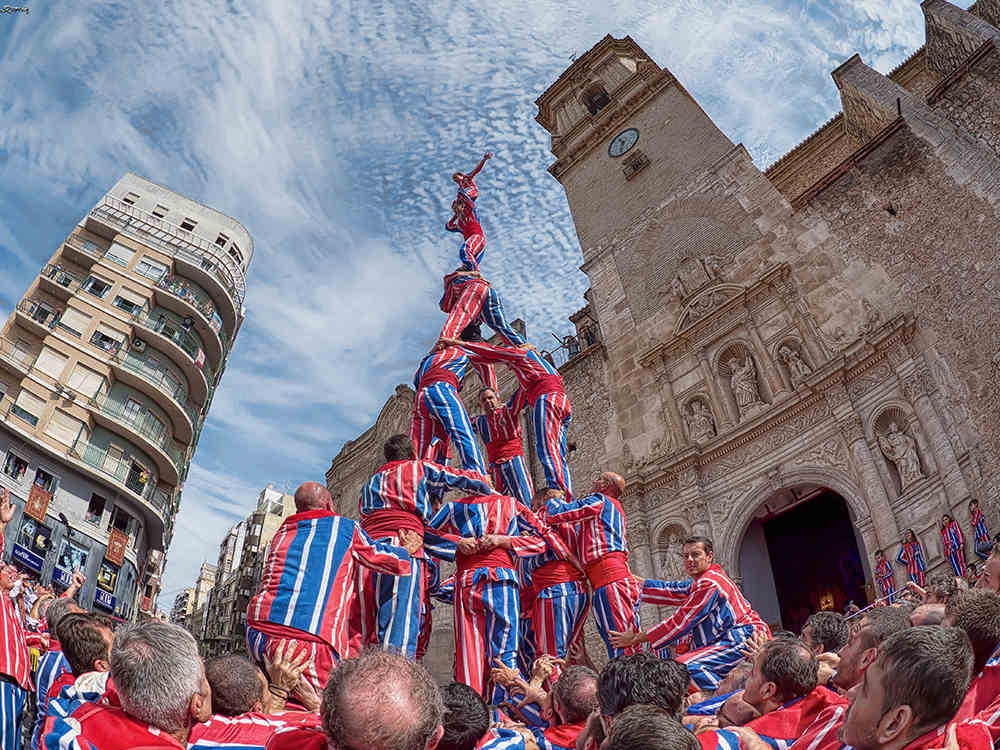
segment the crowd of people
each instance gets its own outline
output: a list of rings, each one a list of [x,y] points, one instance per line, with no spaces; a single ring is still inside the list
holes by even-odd
[[[879,550],[873,569],[883,594],[872,606],[846,614],[817,611],[797,633],[773,632],[717,562],[711,538],[693,534],[682,544],[685,580],[642,579],[630,570],[622,476],[602,470],[587,494],[574,494],[566,456],[571,407],[557,369],[508,324],[498,292],[479,272],[486,244],[477,215],[475,178],[490,154],[473,171],[452,176],[459,188],[448,229],[462,232],[461,266],[444,279],[445,326],[415,374],[416,397],[410,433],[391,436],[383,446],[384,461],[359,491],[357,521],[338,515],[326,487],[309,481],[295,490],[295,513],[284,520],[270,544],[261,586],[246,613],[247,656],[231,654],[203,661],[191,633],[158,620],[120,625],[76,605],[75,594],[85,580],[79,572],[63,594],[24,584],[14,566],[0,566],[0,737],[4,750],[20,748],[23,734],[33,750],[122,750],[129,748],[408,750],[839,750],[987,749],[1000,735],[1000,548],[992,544],[978,505],[970,507],[978,556],[985,560],[974,589],[968,586],[962,531],[950,516],[942,519],[942,541],[954,574],[923,579],[927,567],[916,535],[908,529],[897,557],[911,579],[897,590],[891,566]],[[421,664],[433,629],[434,602],[450,602],[454,615],[454,682],[440,687]],[[545,485],[535,489],[525,459],[520,413],[529,413]],[[608,660],[597,670],[584,645],[583,627],[591,613]],[[459,393],[468,370],[479,374],[481,415],[471,418]],[[671,614],[651,627],[642,628],[638,608],[643,603],[668,608]],[[505,402],[497,388],[495,365],[508,366],[518,386]],[[0,501],[0,536],[15,512],[7,494]],[[503,345],[483,343],[478,324],[491,326]]]

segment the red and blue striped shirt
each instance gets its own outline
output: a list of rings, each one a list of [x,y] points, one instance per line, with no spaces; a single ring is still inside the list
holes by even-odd
[[[576,534],[576,547],[573,551],[581,563],[586,566],[598,561],[614,552],[629,553],[626,538],[626,521],[624,511],[617,500],[601,493],[594,493],[565,503],[557,498],[547,501],[542,519],[553,525],[579,524]]]
[[[975,533],[975,542],[990,542],[990,536],[984,515],[981,510],[977,508],[972,514],[972,520]]]
[[[945,555],[961,550],[964,544],[965,538],[957,522],[953,519],[948,525],[941,529],[941,536]]]
[[[497,389],[497,380],[491,364],[478,362],[471,362],[470,358],[462,348],[450,346],[433,352],[423,358],[414,376],[413,382],[415,389],[419,392],[422,381],[431,380],[436,381],[452,379],[457,383],[456,390],[461,390],[462,382],[471,363],[475,367],[484,387]]]
[[[0,591],[0,673],[11,677],[19,686],[28,691],[33,691],[33,686],[30,673],[30,658],[23,623],[16,605],[9,595],[9,591]],[[3,553],[4,541],[0,534],[0,557]]]

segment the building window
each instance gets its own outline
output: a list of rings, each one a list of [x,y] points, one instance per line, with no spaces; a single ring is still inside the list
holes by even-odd
[[[193,231],[198,221],[188,218],[184,218],[180,225],[180,228],[187,231]]]
[[[44,411],[46,401],[23,389],[19,394],[14,405],[11,408],[11,412],[23,420],[34,426],[38,425],[39,417]]]
[[[58,323],[59,328],[63,329],[77,337],[81,336],[83,331],[90,327],[91,316],[84,313],[72,307],[67,307],[63,312]]]
[[[58,481],[56,477],[42,468],[38,468],[35,475],[34,484],[35,485],[50,493],[54,493],[58,483]]]
[[[596,115],[612,102],[602,85],[596,84],[587,89],[582,96],[583,103],[591,115]]]
[[[83,286],[83,290],[99,298],[103,298],[111,288],[111,284],[93,276],[90,276],[85,282]]]
[[[237,245],[234,242],[229,251],[229,255],[239,264],[243,264],[243,257]]]
[[[143,306],[124,298],[123,296],[119,295],[114,300],[113,305],[133,316],[137,315],[141,310]]]
[[[129,536],[130,524],[133,517],[118,506],[114,507],[109,521],[108,530],[115,529]]]
[[[87,522],[95,525],[99,525],[104,512],[105,507],[107,503],[106,499],[96,494],[92,494],[86,513],[85,518]]]
[[[159,281],[168,271],[168,266],[147,256],[143,256],[136,264],[134,271],[138,274],[142,275],[155,281]]]
[[[153,215],[159,218],[164,218],[169,212],[169,208],[159,204],[152,210]]]
[[[223,233],[219,233],[219,234],[215,241],[215,244],[221,247],[226,245],[229,240],[228,236]]]
[[[94,345],[113,354],[116,353],[123,343],[115,338],[100,330],[96,330],[91,337],[90,342]]]
[[[15,480],[20,481],[23,477],[28,466],[28,462],[12,452],[8,452],[6,460],[4,464],[3,472]]]
[[[135,255],[135,250],[113,242],[105,256],[105,257],[120,265],[127,267]]]
[[[140,196],[133,192],[129,192],[122,199],[123,202],[128,204],[133,205],[139,200]]]

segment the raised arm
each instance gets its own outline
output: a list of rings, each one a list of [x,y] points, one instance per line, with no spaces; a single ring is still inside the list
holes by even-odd
[[[905,566],[909,562],[908,558],[905,554],[905,547],[901,545],[896,558],[899,563]]]
[[[667,581],[652,579],[645,579],[641,594],[641,602],[665,606],[676,606],[684,603],[690,595],[694,584],[692,579],[680,581]]]
[[[519,417],[521,411],[526,404],[526,396],[523,389],[519,386],[518,386],[511,396],[506,405],[515,420]]]
[[[717,588],[706,581],[704,584],[694,586],[689,596],[683,604],[679,606],[673,615],[648,631],[649,642],[653,650],[662,649],[680,637],[690,632],[715,609],[719,599],[719,594]]]
[[[467,177],[473,178],[481,171],[485,164],[488,159],[492,158],[492,153],[486,151],[480,161],[477,165],[471,172],[467,173]]]
[[[604,508],[604,500],[599,494],[593,494],[566,502],[556,498],[550,499],[545,506],[545,514],[547,521],[554,525],[573,523],[600,516]]]
[[[465,490],[473,494],[486,495],[490,494],[494,491],[481,473],[472,470],[456,469],[426,461],[421,462],[426,482],[429,488],[443,491],[449,488]]]
[[[498,383],[493,365],[485,362],[473,362],[471,363],[476,370],[484,388],[489,388],[493,390],[498,390]]]
[[[525,349],[494,346],[484,342],[472,342],[460,341],[455,344],[463,349],[473,363],[480,362],[492,364],[518,362],[524,359]]]
[[[527,507],[518,502],[517,507],[518,516],[516,520],[518,532],[523,535],[531,535],[542,539],[548,547],[561,559],[575,561],[572,553],[561,536],[553,530],[546,522]]]
[[[377,572],[397,576],[409,575],[411,571],[410,556],[406,549],[393,545],[383,540],[374,540],[356,524],[351,547],[351,555],[360,564]]]

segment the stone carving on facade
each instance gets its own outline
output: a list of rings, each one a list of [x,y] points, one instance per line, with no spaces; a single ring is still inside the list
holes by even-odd
[[[688,309],[688,313],[684,320],[686,325],[703,318],[716,309],[720,307],[731,297],[722,291],[713,291],[700,297],[691,304]]]
[[[845,437],[847,444],[850,445],[860,440],[865,440],[865,435],[863,423],[855,414],[839,422],[840,428]]]
[[[659,546],[658,565],[660,574],[666,580],[679,580],[687,577],[685,571],[682,558],[683,552],[683,541],[688,534],[679,526],[673,525],[663,531],[660,537]]]
[[[852,399],[856,401],[861,396],[882,384],[889,381],[892,377],[892,370],[888,362],[882,361],[873,367],[869,368],[859,375],[849,380],[846,385],[848,391]]]
[[[800,354],[787,344],[783,344],[778,351],[779,357],[788,369],[789,376],[793,385],[797,387],[812,373],[812,369],[802,358]]]
[[[839,439],[831,438],[819,444],[805,450],[794,457],[791,462],[792,465],[824,465],[840,469],[854,477],[855,472],[847,454],[844,443]]]
[[[695,443],[711,441],[717,434],[715,419],[710,409],[701,398],[694,398],[689,403],[684,418],[687,425],[690,440]]]
[[[863,317],[858,330],[859,336],[870,336],[877,330],[881,323],[881,315],[875,306],[867,299],[863,299],[862,303]]]
[[[756,367],[752,355],[745,354],[742,362],[735,356],[728,360],[728,365],[731,389],[739,412],[740,419],[742,420],[757,413],[767,405],[760,398]]]
[[[901,487],[901,492],[905,492],[914,483],[924,478],[919,457],[917,453],[915,440],[904,432],[900,431],[896,422],[891,422],[886,433],[877,435],[879,446],[886,458],[895,465],[900,479]]]
[[[683,284],[679,277],[675,277],[671,283],[671,289],[673,298],[678,301],[682,301],[686,297],[687,293]]]
[[[721,259],[719,256],[713,255],[707,255],[702,260],[702,264],[707,275],[710,280],[721,280],[722,276]]]

